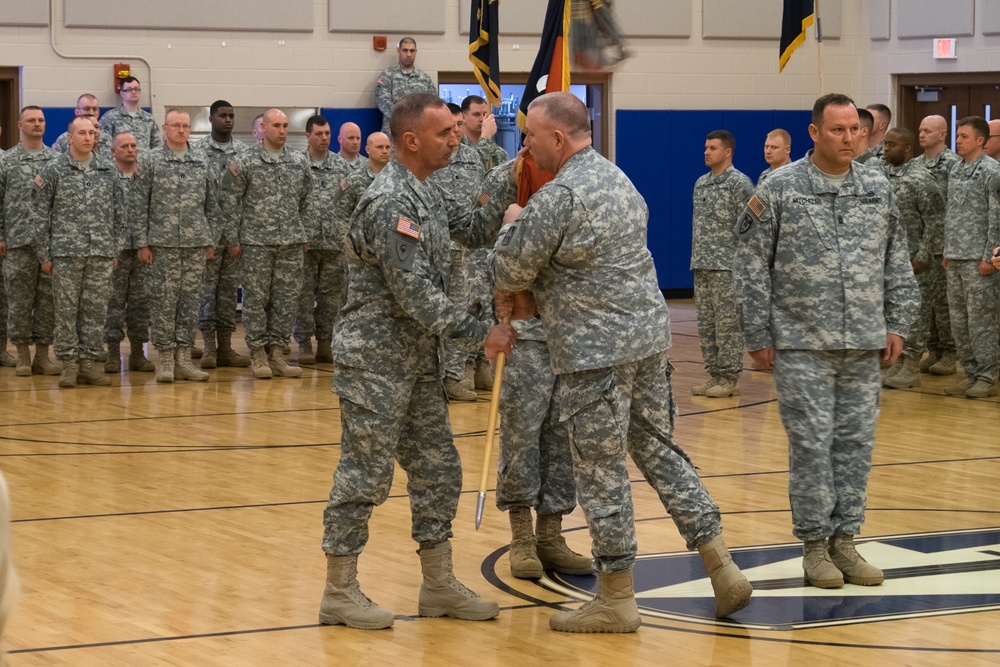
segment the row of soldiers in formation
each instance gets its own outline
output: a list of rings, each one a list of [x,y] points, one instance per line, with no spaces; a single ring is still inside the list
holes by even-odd
[[[121,82],[122,105],[97,120],[99,107],[93,95],[80,95],[71,127],[49,149],[41,144],[46,122],[41,108],[25,107],[20,116],[21,142],[0,160],[0,251],[5,279],[0,348],[5,365],[15,365],[17,375],[60,374],[60,386],[73,386],[76,381],[107,385],[96,364],[103,360],[106,373],[120,372],[121,344],[127,331],[130,342],[128,370],[155,372],[157,381],[208,379],[204,370],[218,366],[252,367],[253,377],[300,376],[302,369],[286,362],[290,334],[298,341],[300,364],[332,362],[333,322],[345,296],[343,246],[351,213],[361,194],[390,159],[389,138],[380,131],[369,136],[363,157],[359,126],[345,122],[338,136],[340,152],[330,152],[331,127],[320,115],[307,120],[307,151],[302,155],[286,149],[287,118],[276,109],[255,118],[252,129],[259,143],[252,148],[231,137],[236,112],[226,100],[216,101],[210,108],[211,135],[189,144],[190,118],[183,110],[169,109],[162,128],[138,104],[139,82],[130,76]],[[454,187],[472,191],[490,164],[508,159],[506,153],[491,140],[497,129],[484,99],[471,95],[455,113],[463,149],[453,160]],[[483,282],[485,254],[466,253],[455,244],[451,298],[489,317],[489,286]],[[483,354],[450,348],[446,390],[454,400],[476,400],[475,388],[488,388],[493,381]],[[48,257],[106,257],[113,252],[115,266],[100,261],[70,277],[58,270],[65,289],[54,299]],[[238,287],[242,284],[248,359],[233,350]],[[87,278],[108,287],[70,297],[69,286]],[[142,351],[150,336],[160,356],[155,367]],[[202,331],[205,353],[193,346],[196,327]],[[104,219],[115,220],[107,235],[99,230]],[[5,348],[8,334],[18,353],[11,357]],[[50,360],[47,348],[55,342],[56,364]],[[200,370],[191,362],[201,356]],[[37,346],[32,362],[29,345]]]
[[[948,126],[943,116],[928,116],[921,121],[917,135],[903,126],[890,129],[891,113],[885,105],[858,109],[861,131],[853,149],[855,161],[881,170],[889,181],[907,239],[911,264],[921,293],[921,308],[912,324],[901,357],[883,373],[884,386],[903,389],[921,386],[921,373],[952,375],[959,360],[965,376],[945,389],[945,394],[981,398],[996,395],[1000,364],[1000,280],[991,260],[1000,241],[1000,148],[1000,120],[988,121],[975,115],[957,121],[955,152],[947,148]],[[695,396],[722,397],[737,395],[744,347],[739,303],[734,299],[732,265],[738,234],[738,220],[754,193],[755,184],[731,165],[736,141],[731,133],[721,129],[707,134],[704,157],[709,170],[694,185],[692,259],[701,348],[709,378],[692,389]],[[769,167],[758,177],[757,186],[790,161],[790,136],[778,128],[767,135],[764,150]],[[918,145],[923,155],[914,157]]]

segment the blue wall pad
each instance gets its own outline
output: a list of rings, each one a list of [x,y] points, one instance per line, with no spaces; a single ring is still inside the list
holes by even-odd
[[[647,243],[656,263],[660,289],[693,289],[693,275],[690,269],[692,197],[695,179],[707,172],[703,159],[705,135],[714,129],[727,129],[737,138],[733,165],[754,181],[767,166],[762,155],[766,133],[776,128],[784,128],[792,137],[792,160],[798,159],[813,145],[808,133],[810,111],[688,110],[617,110],[616,115],[617,164],[630,178],[645,199],[650,211]]]

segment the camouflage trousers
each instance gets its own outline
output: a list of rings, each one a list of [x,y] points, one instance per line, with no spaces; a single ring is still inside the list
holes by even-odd
[[[340,457],[324,518],[323,550],[332,556],[360,554],[369,538],[368,523],[374,508],[388,499],[396,461],[407,475],[407,489],[411,511],[411,537],[422,546],[436,544],[452,538],[451,526],[457,510],[462,481],[461,463],[453,440],[442,381],[437,376],[400,381],[370,372],[335,364],[334,392],[340,395],[342,435]]]
[[[104,341],[109,342],[121,342],[124,338],[123,326],[127,328],[130,341],[134,343],[146,343],[149,339],[150,313],[150,304],[147,281],[150,267],[137,259],[135,250],[128,249],[122,251],[118,257],[118,264],[112,272],[112,289],[104,329]]]
[[[979,260],[958,260],[950,259],[947,272],[949,308],[953,333],[959,357],[967,377],[992,383],[996,382],[1000,373],[1000,273],[995,272],[988,276],[978,274]]]
[[[465,258],[469,251],[452,241],[451,248],[451,262],[447,295],[450,301],[457,306],[464,308],[467,302],[466,280],[464,266]],[[474,355],[470,355],[467,348],[453,339],[442,337],[443,353],[443,364],[445,377],[456,380],[461,380],[464,376],[465,367],[468,360],[474,359]]]
[[[32,245],[9,249],[3,263],[3,276],[7,294],[7,310],[6,325],[8,337],[14,345],[25,344],[51,345],[54,339],[55,313],[52,289],[52,277],[41,271],[39,259],[35,247]]]
[[[245,340],[250,349],[261,348],[268,344],[286,345],[291,335],[292,325],[301,289],[303,260],[303,245],[296,245],[268,246],[244,245],[242,258],[244,295],[243,304],[243,322],[246,334]]]
[[[305,252],[303,260],[303,279],[293,331],[296,341],[303,342],[314,336],[318,339],[332,340],[332,335],[335,319],[346,298],[346,267],[342,250],[315,250],[311,249]]]
[[[241,274],[241,258],[229,256],[227,247],[220,245],[214,249],[214,258],[206,261],[203,289],[198,318],[198,328],[203,332],[219,331],[233,333],[236,328],[236,307]]]
[[[947,291],[947,279],[946,272],[941,263],[942,257],[937,255],[931,262],[927,270],[917,277],[921,290],[922,299],[924,299],[924,284],[927,288],[926,298],[930,303],[932,310],[927,329],[927,349],[937,352],[939,356],[943,353],[955,352],[955,345],[950,318]]]
[[[6,292],[5,280],[3,278],[3,272],[4,260],[0,256],[0,339],[7,339],[8,302]],[[1,353],[6,350],[0,350]]]
[[[569,513],[576,507],[576,491],[573,479],[572,462],[566,425],[558,421],[558,407],[555,395],[556,378],[551,368],[547,343],[542,341],[524,340],[518,342],[506,361],[500,400],[499,458],[496,494],[497,507],[502,511],[523,507],[535,508],[540,515]]]
[[[863,522],[867,496],[867,486],[880,403],[881,380],[877,350],[775,350],[774,378],[779,400],[779,411],[789,442],[789,494],[795,538],[805,541],[817,540],[834,535],[857,535]]]
[[[97,360],[103,351],[103,328],[111,288],[112,258],[97,256],[53,257],[52,283],[55,313],[54,350],[56,357],[61,360]]]
[[[665,351],[628,364],[561,375],[558,379],[558,397],[560,418],[568,428],[578,500],[584,511],[593,544],[594,568],[600,572],[622,571],[631,568],[637,550],[630,482],[625,456],[627,452],[659,497],[689,548],[693,549],[720,534],[722,529],[719,510],[684,451],[672,439],[677,410],[673,398],[670,380],[672,369]]]
[[[153,263],[149,266],[148,287],[151,298],[150,316],[153,346],[161,352],[177,348],[194,346],[194,333],[198,320],[198,306],[202,288],[205,262],[205,247],[174,248],[153,247]]]
[[[931,298],[931,287],[926,277],[929,271],[914,275],[920,291],[920,305],[903,343],[903,356],[911,360],[919,361],[927,349],[927,343],[934,314]]]
[[[742,370],[744,342],[740,310],[736,300],[732,272],[696,269],[694,273],[694,291],[698,320],[699,341],[707,373],[712,377],[736,379]]]
[[[467,306],[468,312],[487,324],[495,324],[496,320],[493,310],[493,286],[492,277],[489,272],[488,259],[489,248],[477,248],[466,251],[465,263]],[[486,360],[484,349],[480,348],[473,356],[477,364]]]

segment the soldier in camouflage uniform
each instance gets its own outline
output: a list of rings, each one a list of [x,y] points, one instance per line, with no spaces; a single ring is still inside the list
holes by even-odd
[[[949,311],[957,349],[965,372],[963,379],[945,389],[946,394],[980,398],[995,395],[1000,363],[1000,278],[991,262],[993,250],[1000,242],[1000,170],[995,160],[984,154],[983,146],[989,134],[989,126],[984,119],[974,116],[960,120],[956,132],[956,151],[963,160],[953,166],[949,175],[947,212],[944,235],[944,266],[947,272]]]
[[[346,294],[346,287],[342,251],[347,228],[337,225],[336,204],[346,185],[346,178],[353,168],[346,159],[330,151],[331,129],[326,119],[317,115],[308,119],[306,125],[307,149],[312,185],[304,221],[308,246],[304,256],[302,285],[293,331],[299,349],[298,364],[315,364],[320,357],[326,363],[332,362],[331,347],[334,320]],[[354,150],[355,163],[362,167],[368,163]],[[312,338],[315,334],[317,341],[317,355],[312,349]]]
[[[263,141],[235,157],[225,178],[223,214],[228,221],[226,235],[231,245],[227,252],[243,257],[243,319],[254,378],[267,379],[276,374],[287,377],[301,377],[302,369],[287,365],[283,349],[291,335],[296,306],[301,289],[306,235],[303,221],[311,188],[310,168],[304,155],[286,147],[288,118],[280,109],[270,109],[263,115]],[[269,359],[264,346],[270,346]]]
[[[461,490],[462,467],[453,442],[441,378],[440,344],[445,337],[480,346],[488,334],[508,353],[517,336],[508,324],[489,328],[446,297],[452,237],[473,248],[495,240],[505,206],[514,201],[515,187],[508,169],[497,170],[486,180],[482,207],[471,209],[467,200],[426,181],[431,172],[446,166],[457,142],[451,112],[436,95],[410,95],[395,107],[392,123],[395,158],[364,193],[351,220],[348,251],[348,301],[337,320],[334,341],[335,370],[332,389],[340,398],[342,429],[341,453],[324,518],[323,549],[327,556],[327,581],[319,615],[320,623],[371,629],[390,627],[394,617],[363,595],[357,581],[357,560],[367,541],[370,513],[389,496],[395,459],[407,474],[412,514],[412,538],[418,543],[423,578],[418,609],[421,616],[450,616],[467,620],[486,620],[499,614],[498,604],[483,600],[455,579],[452,566],[451,529]]]
[[[877,585],[883,581],[882,571],[863,560],[852,542],[864,520],[867,485],[879,408],[880,379],[879,357],[894,363],[919,304],[919,293],[908,258],[906,240],[890,185],[880,171],[851,161],[861,125],[852,99],[835,93],[816,100],[809,130],[816,148],[768,178],[751,199],[739,222],[740,241],[733,262],[737,294],[742,306],[747,345],[754,360],[764,368],[773,365],[781,418],[789,440],[790,479],[789,490],[794,535],[804,542],[803,568],[810,585],[834,589],[844,584]]]
[[[135,137],[139,151],[160,146],[162,142],[160,129],[151,113],[139,107],[141,92],[140,82],[132,76],[122,78],[118,89],[122,104],[114,109],[108,111],[100,118],[100,130],[110,141],[118,134],[122,132],[130,132]]]
[[[37,224],[32,199],[36,184],[34,179],[56,155],[43,144],[45,121],[43,110],[36,106],[28,106],[21,110],[19,119],[20,143],[0,156],[0,257],[4,257],[2,282],[6,285],[7,307],[3,315],[3,349],[5,353],[7,333],[17,350],[16,375],[29,377],[32,373],[58,375],[62,369],[49,360],[49,347],[53,343],[54,315],[51,277],[41,272],[36,242]],[[36,345],[34,362],[30,357],[30,344]]]
[[[189,114],[178,109],[169,109],[165,116],[164,128],[166,139],[165,146],[147,151],[140,160],[139,174],[134,186],[136,215],[131,223],[139,260],[149,265],[149,291],[153,298],[150,312],[153,343],[159,354],[156,382],[172,382],[176,379],[205,381],[209,374],[194,367],[191,358],[206,257],[211,255],[218,241],[220,221],[217,178],[205,152],[191,149],[188,140],[191,128]]]
[[[699,549],[716,594],[716,614],[726,617],[748,604],[752,588],[732,561],[722,539],[720,512],[684,451],[671,439],[676,412],[670,385],[671,366],[666,354],[670,344],[669,312],[657,285],[653,261],[646,245],[648,208],[626,175],[592,149],[587,107],[569,92],[540,95],[528,108],[525,143],[539,166],[556,176],[532,196],[523,210],[511,206],[504,220],[511,221],[498,238],[494,273],[498,290],[533,290],[548,340],[552,367],[558,378],[559,419],[568,428],[577,493],[590,530],[599,595],[582,607],[550,618],[551,628],[574,632],[632,632],[641,624],[632,585],[632,568],[637,550],[626,451],[659,495],[689,547]],[[491,358],[498,352],[488,339],[485,350]]]
[[[375,105],[383,114],[382,132],[391,137],[390,120],[395,105],[406,95],[416,93],[423,93],[437,95],[437,90],[430,76],[423,71],[416,68],[415,63],[417,48],[415,40],[410,37],[403,37],[397,45],[398,63],[382,72],[377,80],[374,93]]]
[[[107,132],[100,132],[99,118],[100,114],[100,107],[97,99],[93,94],[86,93],[78,97],[74,111],[74,116],[85,116],[91,118],[100,133],[97,152],[110,156],[110,149],[111,145],[110,136]],[[58,153],[66,153],[69,149],[68,132],[63,132],[52,145],[52,150]]]
[[[232,336],[236,329],[236,315],[237,297],[241,271],[241,261],[239,256],[228,252],[229,240],[223,235],[206,264],[203,292],[199,312],[199,327],[205,344],[205,351],[200,364],[204,370],[217,367],[250,367],[250,359],[238,354],[232,347]],[[210,108],[211,133],[195,142],[192,147],[205,153],[212,165],[220,185],[220,202],[224,197],[221,189],[224,175],[236,156],[247,149],[246,144],[232,137],[235,115],[232,105],[226,100],[215,100]]]
[[[475,149],[461,143],[463,119],[460,107],[449,102],[455,124],[454,128],[456,144],[448,166],[433,173],[429,178],[430,182],[453,194],[456,199],[472,206],[481,191],[481,185],[486,172],[479,154]],[[474,401],[478,398],[471,378],[467,377],[466,368],[474,363],[476,352],[465,348],[459,342],[444,340],[444,389],[450,399],[458,401]],[[454,239],[451,244],[451,272],[447,293],[453,304],[468,309],[469,298],[467,278],[468,274],[467,263],[473,250],[465,248]]]
[[[93,151],[98,141],[98,132],[89,118],[74,118],[69,125],[70,152],[50,161],[36,180],[35,202],[39,219],[37,250],[43,272],[52,276],[55,311],[55,353],[63,363],[59,387],[73,387],[79,382],[95,385],[111,385],[110,379],[93,365],[102,352],[102,333],[111,286],[110,277],[117,256],[123,250],[126,234],[126,218],[123,192],[114,166]]]
[[[734,297],[732,271],[732,253],[736,245],[736,220],[753,192],[753,185],[749,178],[732,166],[735,138],[727,130],[715,130],[706,136],[704,158],[710,172],[699,177],[694,185],[692,249],[690,267],[694,273],[695,302],[698,313],[699,342],[709,380],[692,388],[693,395],[717,398],[739,395],[738,378],[742,370],[743,346],[739,309]]]
[[[943,243],[938,249],[939,253],[929,265],[921,282],[923,298],[929,299],[932,315],[929,326],[927,343],[928,355],[920,362],[920,371],[938,375],[955,374],[957,357],[948,306],[946,273],[942,264]],[[948,195],[948,180],[951,167],[962,159],[945,146],[948,128],[945,119],[938,115],[926,116],[919,125],[918,142],[923,151],[923,155],[915,158],[930,171],[946,203]]]
[[[104,330],[104,339],[108,349],[105,372],[118,373],[121,369],[120,345],[124,337],[123,325],[127,327],[130,344],[128,367],[130,371],[153,372],[154,365],[145,357],[143,347],[149,341],[149,298],[147,282],[148,265],[137,259],[135,237],[129,229],[125,246],[112,273],[112,289]],[[131,224],[135,215],[131,186],[136,176],[138,150],[134,137],[127,132],[117,134],[112,143],[111,151],[125,199],[127,216]]]
[[[337,138],[339,146],[339,152],[335,155],[345,163],[349,173],[364,169],[368,163],[368,158],[360,154],[361,142],[361,132],[360,127],[355,123],[351,122],[347,122],[341,125]]]
[[[759,185],[777,169],[790,163],[790,158],[791,138],[787,131],[777,128],[768,133],[765,139],[764,150],[765,161],[770,165],[758,177],[756,184]]]
[[[885,386],[902,389],[921,386],[919,363],[925,349],[931,320],[933,316],[930,294],[926,279],[928,269],[942,249],[945,202],[932,175],[920,162],[912,160],[915,137],[907,128],[895,128],[887,133],[884,140],[884,152],[885,172],[895,197],[902,225],[906,233],[910,260],[921,294],[921,306],[904,344],[903,353],[883,380]]]

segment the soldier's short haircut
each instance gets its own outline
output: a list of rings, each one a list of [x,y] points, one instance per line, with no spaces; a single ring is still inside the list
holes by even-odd
[[[530,103],[528,108],[537,107],[543,112],[547,119],[557,125],[569,136],[576,138],[583,138],[591,133],[590,116],[585,104],[571,93],[562,91],[544,94],[536,98]]]
[[[457,115],[462,113],[462,107],[456,104],[451,102],[447,102],[446,104],[453,115]]]
[[[463,99],[461,106],[461,110],[464,112],[468,112],[473,104],[486,104],[486,100],[482,97],[477,95],[469,95]]]
[[[906,144],[914,145],[916,141],[916,138],[913,132],[907,128],[903,127],[896,127],[888,131],[887,134],[894,134],[898,135],[903,143]]]
[[[28,105],[21,108],[19,113],[22,117],[26,111],[32,110],[36,110],[44,112],[42,108],[36,105]]]
[[[319,126],[321,127],[329,125],[328,121],[323,116],[319,115],[313,115],[307,119],[306,126],[306,133],[311,134],[314,127]]]
[[[818,98],[814,104],[811,117],[811,123],[818,127],[821,125],[825,110],[829,106],[844,106],[849,105],[857,107],[852,98],[845,95],[836,93],[831,93]]]
[[[81,101],[88,99],[92,100],[97,101],[97,99],[95,95],[88,93],[84,93],[77,98],[76,106],[80,106]]]
[[[188,112],[183,109],[176,107],[171,107],[166,110],[164,117],[164,122],[166,122],[172,114],[182,114],[189,115]]]
[[[405,44],[412,44],[415,48],[417,45],[414,38],[407,36],[400,39],[397,46],[397,49],[402,47]]]
[[[725,150],[726,149],[735,150],[735,137],[729,131],[720,129],[721,130],[714,130],[706,135],[706,141],[715,140],[719,140]]]
[[[875,103],[877,104],[871,104],[866,107],[869,111],[876,112],[881,116],[885,118],[886,122],[891,122],[892,116],[891,109],[890,111],[889,107],[883,104]]]
[[[414,93],[405,96],[395,105],[390,120],[390,131],[394,143],[402,140],[403,135],[407,132],[413,132],[417,128],[426,109],[445,107],[446,103],[435,95],[426,93]]]
[[[214,116],[219,110],[219,109],[227,107],[229,108],[233,108],[232,104],[225,100],[220,100],[214,101],[210,107],[210,116]]]
[[[84,116],[74,116],[69,122],[67,128],[67,132],[71,134],[73,131],[73,125],[79,121],[85,121],[89,122],[97,129],[99,128],[94,121],[90,117]]]
[[[967,126],[972,128],[978,134],[985,139],[988,139],[990,135],[990,130],[988,122],[983,118],[979,116],[969,116],[961,119],[957,122],[957,127]]]
[[[780,128],[776,128],[767,134],[767,138],[779,137],[783,140],[786,145],[791,146],[791,138],[789,133],[785,130]]]
[[[130,76],[123,77],[120,81],[118,89],[120,91],[129,83],[133,82],[140,83],[136,77],[129,75]]]
[[[874,128],[874,117],[868,109],[858,109],[859,122],[862,127],[866,128],[870,131]]]

